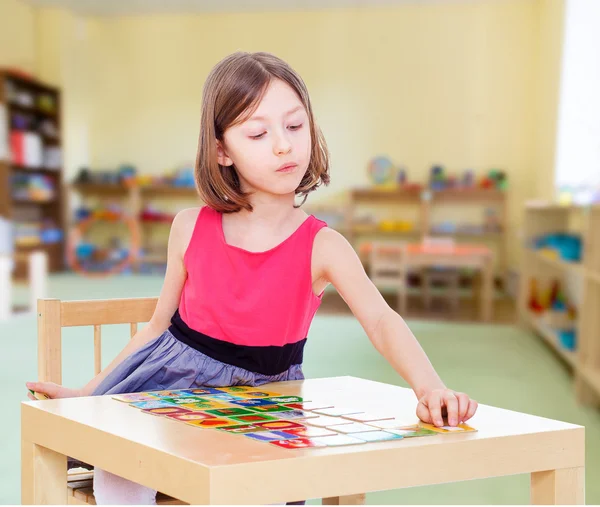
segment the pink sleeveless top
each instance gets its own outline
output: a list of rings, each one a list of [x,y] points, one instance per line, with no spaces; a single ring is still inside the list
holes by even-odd
[[[312,321],[322,299],[313,293],[311,267],[312,246],[317,232],[328,224],[311,215],[286,239],[272,249],[262,252],[252,252],[227,244],[222,227],[222,214],[206,206],[200,210],[190,242],[184,257],[187,279],[184,285],[178,311],[173,318],[171,330],[176,337],[217,360],[263,374],[276,374],[302,361],[302,351]]]

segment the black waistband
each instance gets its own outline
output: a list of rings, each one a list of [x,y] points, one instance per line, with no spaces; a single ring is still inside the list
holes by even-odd
[[[252,346],[240,345],[213,338],[188,327],[177,310],[171,320],[171,325],[169,329],[173,336],[187,345],[212,358],[221,362],[242,368],[249,371],[266,375],[276,375],[284,372],[294,365],[302,363],[304,346],[306,342],[306,338],[295,343],[286,344],[282,346]]]

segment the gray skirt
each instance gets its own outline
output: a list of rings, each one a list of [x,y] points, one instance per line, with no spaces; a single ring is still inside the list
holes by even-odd
[[[272,382],[304,380],[301,364],[293,365],[287,370],[277,375],[270,376],[252,372],[213,359],[176,339],[168,329],[163,334],[149,342],[122,361],[95,389],[91,396],[143,392],[148,391],[185,389],[203,386],[216,387],[224,387],[240,385],[258,386]],[[93,466],[68,457],[68,468],[81,467],[92,470]]]

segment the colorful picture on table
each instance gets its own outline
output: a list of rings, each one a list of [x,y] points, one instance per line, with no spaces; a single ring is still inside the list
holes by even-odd
[[[256,423],[256,425],[262,428],[270,430],[277,430],[281,431],[294,428],[304,428],[304,425],[296,422],[291,421],[279,420],[275,420],[268,422]]]
[[[234,426],[239,424],[229,419],[219,418],[213,418],[211,419],[206,419],[198,421],[190,421],[186,423],[188,424],[202,428],[218,428],[228,426]]]
[[[277,419],[271,416],[265,414],[261,414],[255,413],[257,414],[252,414],[240,416],[231,416],[230,419],[237,421],[240,423],[247,423],[251,424],[260,423],[271,421],[277,421]]]
[[[188,412],[190,413],[178,414],[166,414],[165,416],[172,419],[184,422],[193,421],[205,420],[210,419],[215,419],[218,417],[202,412]]]
[[[142,409],[142,412],[148,413],[153,415],[157,415],[161,416],[169,414],[179,414],[192,413],[192,411],[186,409],[181,407],[174,406],[172,407],[156,408],[146,409]]]
[[[264,430],[257,426],[249,424],[245,424],[243,425],[238,425],[218,428],[219,430],[224,432],[236,434],[256,433]]]
[[[314,440],[314,439],[302,437],[302,438],[275,441],[271,441],[270,444],[287,449],[301,449],[319,447],[325,447],[328,445]]]
[[[292,439],[296,438],[295,436],[284,432],[276,431],[264,431],[266,432],[251,433],[247,433],[243,436],[257,440],[265,442],[275,441],[280,440]]]

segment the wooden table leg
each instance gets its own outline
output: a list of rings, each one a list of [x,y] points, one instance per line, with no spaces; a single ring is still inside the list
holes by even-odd
[[[536,505],[583,505],[585,498],[584,478],[585,472],[585,467],[570,468],[538,472],[531,474],[531,504]]]
[[[356,494],[358,495],[353,495],[337,497],[323,498],[322,501],[322,505],[365,505],[366,501],[366,494]]]
[[[489,322],[492,316],[493,296],[493,261],[490,257],[485,259],[481,272],[482,276],[482,285],[480,306],[481,318],[482,322]]]
[[[23,439],[21,451],[21,504],[28,505],[48,504],[53,505],[67,505],[67,457],[51,450],[24,440]]]

